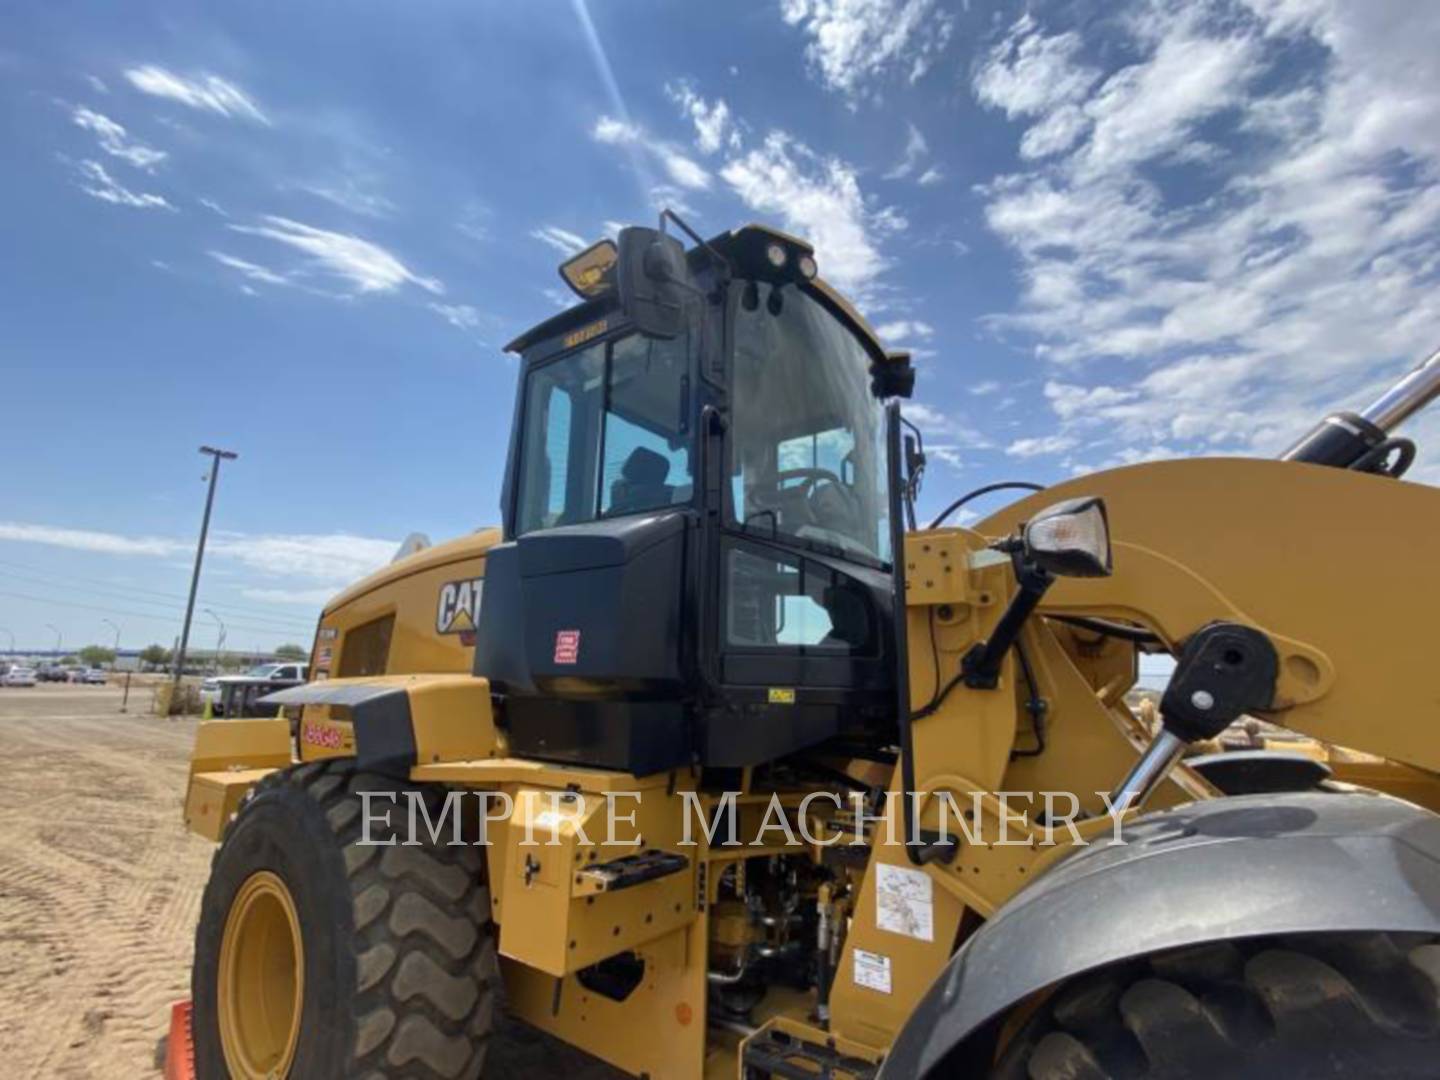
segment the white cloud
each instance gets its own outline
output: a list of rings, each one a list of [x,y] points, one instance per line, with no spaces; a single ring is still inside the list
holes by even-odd
[[[221,264],[238,272],[244,277],[250,280],[272,285],[290,285],[290,281],[286,276],[256,263],[222,252],[212,250],[206,253]]]
[[[598,141],[606,144],[631,146],[649,154],[659,163],[671,182],[683,189],[694,190],[707,190],[711,184],[710,174],[704,167],[686,155],[681,149],[670,143],[655,139],[638,126],[603,115],[592,130],[592,136]]]
[[[1241,100],[1251,79],[1258,74],[1259,42],[1246,34],[1212,33],[1194,13],[1177,17],[1162,30],[1150,59],[1120,70],[1103,83],[1086,109],[1095,126],[1081,160],[1085,169],[1103,172],[1161,157],[1183,145],[1198,122],[1221,111]]]
[[[255,588],[244,588],[239,591],[246,598],[268,603],[291,604],[312,608],[321,607],[336,595],[335,587],[321,587],[302,589]]]
[[[1075,62],[1083,44],[1079,34],[1071,32],[1048,36],[1038,30],[1034,17],[1028,12],[1015,22],[1003,40],[991,50],[974,80],[974,90],[981,103],[1001,109],[1010,117],[1041,115],[1084,96],[1100,75],[1096,70]]]
[[[78,126],[95,134],[102,149],[107,153],[123,160],[135,167],[153,172],[155,166],[168,156],[166,152],[155,149],[129,138],[125,128],[117,122],[104,115],[84,107],[76,107],[72,113],[72,120]]]
[[[1072,449],[1079,444],[1075,437],[1053,434],[1044,436],[1022,438],[1013,441],[1004,449],[1008,455],[1025,459],[1038,456],[1060,454]]]
[[[1002,388],[1002,384],[994,380],[986,380],[969,387],[969,393],[976,396],[987,396],[996,392]]]
[[[941,182],[945,178],[943,173],[938,167],[932,166],[928,168],[918,177],[916,182],[921,186],[932,186]]]
[[[873,91],[876,83],[896,71],[903,71],[911,83],[922,77],[949,41],[954,25],[953,17],[938,8],[935,0],[780,0],[781,16],[787,24],[800,27],[810,40],[804,53],[812,69],[827,87],[855,99]]]
[[[1050,381],[1045,384],[1044,393],[1055,413],[1063,420],[1102,415],[1102,411],[1133,400],[1138,396],[1137,391],[1101,385],[1087,387]]]
[[[531,237],[546,244],[568,258],[584,250],[590,244],[583,237],[557,226],[547,225],[532,230]]]
[[[465,304],[447,304],[432,302],[426,304],[429,310],[439,315],[452,326],[460,330],[471,331],[479,328],[481,321],[480,313],[475,307]]]
[[[197,110],[209,111],[228,118],[239,118],[269,126],[270,121],[251,98],[237,86],[215,75],[207,74],[185,77],[155,65],[146,65],[127,70],[124,75],[134,87],[147,94],[175,101]]]
[[[925,450],[927,457],[937,460],[958,471],[965,468],[966,460],[965,455],[961,453],[961,448],[951,444],[940,444],[926,443]]]
[[[940,462],[957,471],[965,468],[969,451],[991,449],[994,444],[984,433],[959,415],[941,410],[921,402],[908,401],[902,405],[904,417],[917,427],[925,437],[924,449],[927,457]]]
[[[236,561],[252,569],[272,576],[309,578],[316,581],[348,583],[388,563],[397,549],[397,541],[342,534],[248,534],[232,532],[213,532],[207,546],[207,556]],[[0,522],[0,541],[22,542],[109,555],[169,558],[194,551],[194,540],[151,536],[130,536],[109,532],[18,522]]]
[[[100,531],[65,528],[19,522],[0,522],[0,541],[23,542],[103,554],[165,556],[171,556],[182,550],[183,546],[178,541],[156,537],[131,537]]]
[[[929,340],[935,333],[933,326],[921,320],[901,319],[879,325],[875,329],[878,336],[887,343],[914,340]]]
[[[1425,2],[1380,6],[1315,0],[1157,0],[1117,23],[1127,40],[1096,51],[1076,32],[1050,33],[1028,17],[1019,21],[976,74],[978,99],[1019,122],[1023,170],[984,185],[987,223],[1021,260],[1023,300],[1017,311],[992,320],[996,330],[1033,335],[1039,356],[1067,367],[1045,390],[1065,440],[1084,432],[1113,463],[1162,452],[1275,453],[1331,407],[1358,407],[1431,346],[1440,317],[1440,53],[1440,7]],[[1100,70],[1098,56],[1125,56],[1119,70]]]
[[[578,301],[575,294],[555,286],[548,286],[541,290],[542,295],[556,308],[565,309],[575,305]]]
[[[902,408],[904,416],[927,436],[936,436],[940,445],[949,445],[966,449],[988,449],[994,444],[986,435],[957,415],[940,410],[921,402],[910,401],[903,404]],[[927,441],[927,451],[934,449]]]
[[[592,130],[592,137],[603,143],[614,144],[625,144],[637,141],[641,138],[640,129],[634,125],[609,116],[600,116]]]
[[[693,123],[696,135],[695,142],[703,154],[713,154],[726,147],[732,150],[739,150],[741,136],[726,102],[722,99],[717,99],[712,103],[700,96],[689,82],[682,81],[677,83],[667,83],[665,89],[667,94]]]
[[[364,537],[347,534],[262,534],[216,533],[209,546],[217,556],[233,559],[253,570],[277,576],[290,576],[345,583],[353,581],[390,562],[398,547],[397,541]]]
[[[731,117],[727,107],[723,128],[707,135],[703,124],[696,128],[702,146],[713,145],[724,159],[717,173],[751,211],[779,218],[779,225],[813,243],[821,275],[863,303],[877,299],[878,279],[890,263],[880,250],[883,239],[908,227],[907,221],[894,207],[880,205],[862,193],[856,167],[834,155],[821,155],[783,130],[770,131],[758,145],[747,145],[744,122]],[[651,185],[649,195],[657,207],[669,207],[681,213],[694,213],[684,202],[687,192],[709,188],[710,172],[636,124],[604,115],[591,130],[596,141],[628,149],[643,182],[643,167],[649,159],[659,160],[676,183]],[[667,92],[694,121],[697,107],[707,117],[713,117],[719,105],[708,105],[688,83],[667,85]],[[579,236],[548,225],[531,235],[569,256],[585,245]]]
[[[721,170],[721,176],[750,209],[780,217],[783,228],[807,238],[814,246],[822,277],[862,298],[889,264],[879,248],[879,238],[907,227],[904,219],[892,209],[868,205],[861,191],[855,168],[837,157],[821,156],[783,132],[773,131],[767,135],[762,145],[730,159]]]
[[[114,179],[99,162],[88,159],[80,162],[77,168],[81,175],[81,189],[93,197],[115,205],[146,209],[176,209],[173,205],[161,195],[132,191]]]
[[[912,174],[929,152],[928,144],[923,135],[913,123],[908,123],[907,140],[902,160],[884,175],[884,179],[902,179]]]
[[[298,184],[298,189],[321,199],[352,213],[375,218],[389,217],[395,212],[396,206],[390,199],[372,190],[352,177],[348,176],[335,181]]]
[[[667,175],[680,187],[692,190],[707,190],[712,182],[709,173],[700,165],[679,152],[672,152],[664,148],[658,148],[658,152]]]
[[[266,215],[261,220],[266,224],[255,226],[230,225],[233,231],[267,238],[311,255],[318,268],[347,281],[362,293],[394,291],[404,285],[412,284],[434,294],[444,293],[443,285],[436,279],[417,275],[393,254],[377,244],[353,235],[324,230],[278,216]]]

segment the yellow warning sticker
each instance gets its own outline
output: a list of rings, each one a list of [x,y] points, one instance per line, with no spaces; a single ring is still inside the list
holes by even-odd
[[[792,688],[785,688],[773,687],[768,689],[768,701],[772,704],[776,704],[793,705],[796,700],[796,691]]]

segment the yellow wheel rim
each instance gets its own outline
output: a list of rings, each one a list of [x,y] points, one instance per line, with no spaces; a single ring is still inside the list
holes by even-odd
[[[259,871],[250,876],[238,891],[226,919],[219,957],[218,1015],[222,1047],[230,1075],[237,1080],[266,1080],[288,1076],[298,1043],[304,986],[304,948],[295,904],[283,880],[271,871]]]

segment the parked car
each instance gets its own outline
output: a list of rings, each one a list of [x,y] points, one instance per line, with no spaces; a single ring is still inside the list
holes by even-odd
[[[10,687],[33,687],[37,684],[36,671],[32,668],[13,666],[3,677],[3,685]]]
[[[298,662],[274,662],[255,666],[242,675],[220,676],[205,679],[201,684],[200,695],[201,703],[210,703],[215,715],[223,715],[223,705],[226,686],[237,689],[243,686],[262,689],[266,692],[270,692],[268,688],[279,689],[305,682],[308,677],[308,663]]]
[[[63,682],[68,681],[69,675],[67,670],[56,665],[47,664],[37,668],[37,679],[41,682]]]
[[[86,670],[82,673],[80,681],[86,684],[95,685],[105,685],[108,680],[108,676],[106,672],[99,668],[91,668]]]

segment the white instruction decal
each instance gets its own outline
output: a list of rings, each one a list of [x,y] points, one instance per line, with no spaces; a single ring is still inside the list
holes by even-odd
[[[928,942],[934,941],[933,898],[933,882],[924,871],[906,867],[881,864],[877,866],[876,886],[877,924],[880,929]]]
[[[854,952],[854,982],[861,987],[887,994],[892,993],[891,962],[888,956],[870,952],[856,948]]]

